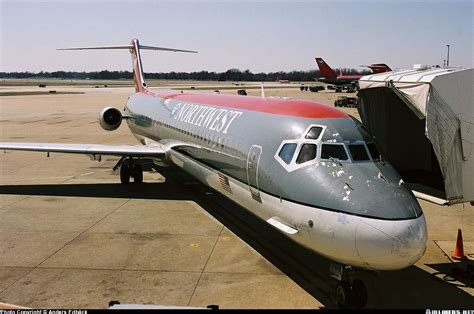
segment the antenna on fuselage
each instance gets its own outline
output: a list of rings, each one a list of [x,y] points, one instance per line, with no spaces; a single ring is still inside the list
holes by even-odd
[[[134,79],[137,92],[141,92],[145,90],[147,86],[145,82],[143,72],[140,54],[140,49],[165,51],[178,52],[197,53],[197,51],[185,50],[172,48],[149,46],[140,45],[138,39],[132,39],[131,43],[128,45],[102,46],[84,47],[62,48],[56,50],[92,50],[115,49],[125,49],[129,50],[132,56],[132,63],[134,74]]]

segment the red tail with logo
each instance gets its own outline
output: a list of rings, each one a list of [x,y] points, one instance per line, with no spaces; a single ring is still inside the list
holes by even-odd
[[[332,77],[336,78],[337,76],[337,75],[326,63],[322,58],[317,57],[316,60],[316,62],[320,70],[321,75],[327,78],[332,78]]]

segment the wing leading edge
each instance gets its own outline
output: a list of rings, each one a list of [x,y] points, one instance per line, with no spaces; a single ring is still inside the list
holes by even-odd
[[[0,142],[0,150],[10,150],[27,151],[65,153],[93,155],[107,155],[118,156],[141,157],[165,158],[166,148],[162,145],[158,144],[148,145],[112,145],[90,144],[76,144],[54,143],[33,143],[11,142]]]

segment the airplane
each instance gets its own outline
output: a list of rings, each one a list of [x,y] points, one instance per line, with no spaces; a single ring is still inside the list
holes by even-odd
[[[336,85],[348,85],[356,83],[363,75],[342,75],[341,72],[339,76],[334,72],[322,58],[316,56],[316,62],[319,68],[322,77],[318,78],[319,81],[329,84]],[[386,72],[391,70],[386,64],[380,63],[378,64],[374,64],[366,66],[370,68],[374,73],[381,73]]]
[[[158,50],[184,52],[194,51],[140,45],[136,38],[129,45],[97,47],[69,48],[64,50],[109,49],[125,49],[131,52],[134,76],[135,93],[129,97],[123,110],[108,106],[99,113],[99,124],[107,131],[117,130],[124,120],[140,145],[126,145],[0,142],[0,149],[9,150],[85,154],[99,161],[104,154],[121,157],[114,169],[120,168],[120,179],[122,184],[140,184],[143,180],[143,170],[139,162],[142,158],[153,159],[157,164],[168,163],[176,165],[216,191],[250,211],[293,240],[332,261],[329,273],[338,280],[335,292],[336,301],[342,307],[363,307],[367,300],[367,292],[364,282],[356,277],[359,270],[384,271],[403,269],[417,262],[425,252],[427,243],[427,229],[424,215],[414,195],[388,161],[384,160],[372,138],[357,120],[333,107],[306,100],[270,98],[222,94],[203,94],[172,91],[150,91],[144,79],[140,50]]]
[[[387,72],[393,71],[392,70],[389,66],[384,63],[376,63],[378,64],[373,64],[365,66],[371,69],[374,75],[375,74]],[[365,65],[362,65],[360,66],[364,66]]]

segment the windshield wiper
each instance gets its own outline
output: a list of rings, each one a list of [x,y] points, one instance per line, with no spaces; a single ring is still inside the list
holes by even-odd
[[[383,163],[381,164],[385,166],[385,161],[382,155],[383,154],[379,154],[379,157],[376,159],[374,160],[377,162]]]
[[[330,160],[333,162],[337,163],[342,167],[343,165],[341,161],[340,160],[333,157],[329,157],[329,161]]]

